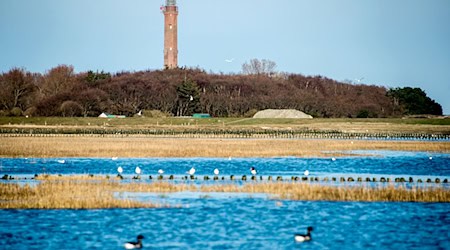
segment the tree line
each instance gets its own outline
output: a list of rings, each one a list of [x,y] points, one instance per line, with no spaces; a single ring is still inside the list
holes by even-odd
[[[195,113],[207,113],[215,117],[249,117],[259,110],[268,109],[297,109],[316,117],[391,117],[421,113],[442,115],[442,107],[430,98],[420,89],[403,88],[387,89],[381,86],[343,83],[321,76],[306,76],[299,74],[279,73],[273,72],[273,65],[262,65],[269,68],[270,75],[263,72],[254,73],[250,70],[241,74],[224,74],[208,73],[201,69],[195,68],[188,69],[184,68],[130,72],[120,72],[113,74],[105,72],[87,72],[75,73],[73,66],[59,65],[42,74],[29,72],[21,68],[14,68],[0,75],[0,116],[66,116],[95,117],[103,112],[121,115],[132,116],[143,110],[155,110],[170,116],[186,116]]]

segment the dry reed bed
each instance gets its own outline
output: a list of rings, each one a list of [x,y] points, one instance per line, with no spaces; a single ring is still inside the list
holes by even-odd
[[[0,208],[7,209],[88,209],[115,208],[147,208],[158,207],[158,205],[123,199],[114,198],[114,192],[151,192],[162,193],[188,191],[215,192],[266,193],[282,199],[303,200],[355,201],[392,201],[415,202],[450,202],[450,191],[442,187],[417,187],[407,188],[400,186],[380,186],[376,187],[364,186],[327,186],[305,183],[279,182],[255,183],[242,185],[232,184],[223,184],[203,186],[197,186],[182,184],[173,184],[165,182],[143,183],[124,183],[114,180],[103,181],[67,180],[45,180],[34,186],[26,185],[22,186],[12,183],[0,183]]]
[[[125,199],[121,200],[114,198],[113,193],[106,190],[104,185],[97,183],[90,182],[86,183],[79,183],[67,181],[63,182],[44,182],[33,187],[27,185],[21,186],[14,184],[0,184],[0,208],[35,209],[89,209],[112,208],[128,208],[151,207],[156,207],[151,204],[147,204]]]
[[[2,137],[0,145],[0,157],[231,157],[262,157],[285,156],[312,157],[323,157],[344,155],[338,151],[358,150],[396,150],[442,152],[446,153],[450,152],[450,142],[408,141],[338,140],[322,140],[262,139],[203,139],[173,138],[129,138],[87,137],[72,137],[68,138],[62,137]]]
[[[450,202],[450,190],[440,187],[423,187],[415,186],[411,188],[407,188],[404,186],[397,186],[391,185],[374,187],[365,185],[359,186],[330,186],[306,183],[298,183],[286,182],[284,183],[272,182],[266,183],[256,183],[243,185],[241,188],[231,185],[223,186],[206,186],[202,187],[202,191],[229,192],[262,193],[271,194],[277,196],[282,199],[303,200],[310,200],[315,201],[319,200],[336,201],[368,201],[372,202],[377,201],[418,202]]]
[[[112,208],[144,208],[159,207],[159,204],[152,204],[139,202],[127,199],[118,199],[114,197],[114,192],[176,192],[194,189],[186,185],[171,185],[167,183],[159,183],[154,185],[150,185],[135,183],[123,183],[113,180],[103,181],[92,179],[87,180],[83,177],[78,178],[76,177],[45,177],[41,178],[42,182],[34,186],[26,185],[22,186],[12,183],[0,183],[0,208],[4,208],[9,209],[13,208],[22,209],[89,209]]]

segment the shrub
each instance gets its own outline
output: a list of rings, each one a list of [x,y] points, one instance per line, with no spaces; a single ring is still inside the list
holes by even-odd
[[[8,115],[10,115],[10,112],[6,110],[0,110],[0,117],[10,116]]]
[[[18,107],[13,107],[15,108],[11,109],[10,114],[11,116],[15,116],[17,117],[22,115],[23,113],[22,109],[21,109]]]
[[[376,118],[379,116],[374,112],[369,111],[365,109],[364,110],[360,110],[357,115],[356,117],[359,118]]]
[[[29,116],[30,117],[35,115],[37,110],[36,107],[32,106],[34,107],[31,107],[25,110],[24,114],[25,116]]]
[[[369,116],[369,112],[366,110],[360,110],[357,115],[357,118],[368,118]]]
[[[143,110],[142,113],[142,115],[145,117],[160,118],[164,118],[169,116],[173,116],[171,114],[165,113],[159,110]]]
[[[259,111],[255,109],[251,109],[244,114],[244,117],[248,117],[250,118],[254,116],[254,115]]]
[[[66,117],[81,116],[83,108],[82,107],[80,104],[74,101],[69,101],[66,101],[61,104],[60,110],[63,116]]]

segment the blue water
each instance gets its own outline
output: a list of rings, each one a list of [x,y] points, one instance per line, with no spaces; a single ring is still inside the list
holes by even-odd
[[[55,174],[117,174],[117,167],[121,166],[124,170],[124,174],[134,175],[134,167],[138,166],[143,170],[142,175],[157,175],[158,169],[163,169],[166,175],[184,175],[192,167],[196,167],[196,175],[212,175],[215,168],[220,169],[220,175],[250,175],[249,168],[255,165],[260,175],[282,175],[286,176],[301,175],[306,169],[313,175],[348,174],[392,175],[419,176],[431,176],[450,177],[450,154],[442,154],[419,152],[366,151],[356,151],[352,153],[372,154],[372,156],[338,158],[334,161],[330,158],[299,158],[295,157],[275,158],[155,158],[120,158],[116,160],[108,158],[0,158],[0,174],[16,175],[21,174],[40,174],[44,173]]]
[[[145,235],[144,244],[146,249],[372,249],[450,249],[450,217],[448,204],[418,203],[382,203],[281,201],[281,206],[273,200],[240,198],[216,199],[189,199],[190,207],[151,209],[70,210],[0,210],[0,245],[6,249],[121,249],[124,242],[135,239],[137,234]],[[313,240],[305,243],[295,243],[293,237],[296,232],[304,233],[309,225],[314,227],[312,234]]]
[[[258,194],[207,194],[187,192],[170,194],[115,194],[120,197],[129,195],[140,201],[171,205],[169,208],[147,209],[54,210],[0,210],[0,249],[121,249],[124,242],[134,240],[139,233],[145,236],[144,243],[145,249],[450,249],[450,203],[349,202],[297,201],[278,200]],[[29,175],[45,173],[58,174],[115,174],[118,166],[124,167],[124,175],[134,175],[134,167],[141,166],[144,175],[157,175],[157,169],[164,169],[166,175],[173,174],[183,176],[192,166],[196,167],[198,175],[212,175],[213,168],[219,168],[223,176],[249,174],[249,166],[255,166],[261,175],[300,176],[307,168],[313,176],[344,174],[349,175],[381,175],[436,176],[450,179],[450,155],[419,152],[364,151],[353,153],[370,154],[374,156],[344,157],[335,160],[320,158],[226,158],[177,158],[119,159],[115,160],[103,158],[18,159],[0,158],[0,175]],[[312,242],[295,243],[293,237],[295,233],[305,233],[308,226],[314,226]]]

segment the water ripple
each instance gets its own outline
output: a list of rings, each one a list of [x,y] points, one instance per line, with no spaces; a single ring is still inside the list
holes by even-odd
[[[15,248],[42,249],[57,248],[74,249],[97,248],[120,248],[122,243],[135,238],[137,234],[145,234],[144,244],[153,249],[296,249],[300,244],[293,242],[293,235],[298,232],[303,233],[308,225],[314,226],[313,241],[300,245],[304,249],[415,249],[441,249],[450,247],[449,238],[450,223],[449,204],[421,203],[387,203],[282,201],[281,207],[275,200],[261,199],[235,198],[237,199],[208,199],[190,200],[201,205],[180,208],[144,209],[67,210],[0,210],[0,244]]]
[[[450,203],[349,202],[303,201],[281,201],[269,199],[265,195],[221,194],[179,193],[165,197],[147,194],[143,195],[134,194],[136,199],[143,201],[156,201],[173,205],[182,205],[170,208],[152,209],[49,210],[0,210],[0,246],[8,246],[4,249],[121,249],[124,242],[135,240],[137,234],[144,234],[144,248],[157,249],[370,249],[450,249]],[[261,175],[301,175],[306,168],[313,176],[347,174],[438,176],[450,177],[450,158],[448,154],[440,154],[376,151],[377,156],[345,157],[334,160],[319,158],[274,158],[224,159],[206,158],[170,159],[151,158],[147,159],[128,159],[76,158],[58,159],[0,159],[0,175],[6,174],[13,175],[43,173],[66,174],[106,174],[115,175],[118,166],[122,166],[128,175],[133,175],[134,167],[141,166],[144,175],[156,175],[158,169],[163,168],[166,174],[183,175],[192,166],[196,166],[199,175],[211,175],[214,168],[218,167],[223,175],[249,175],[249,166],[256,166]],[[314,226],[313,241],[301,244],[295,243],[293,237],[295,233],[305,233],[307,226]]]

